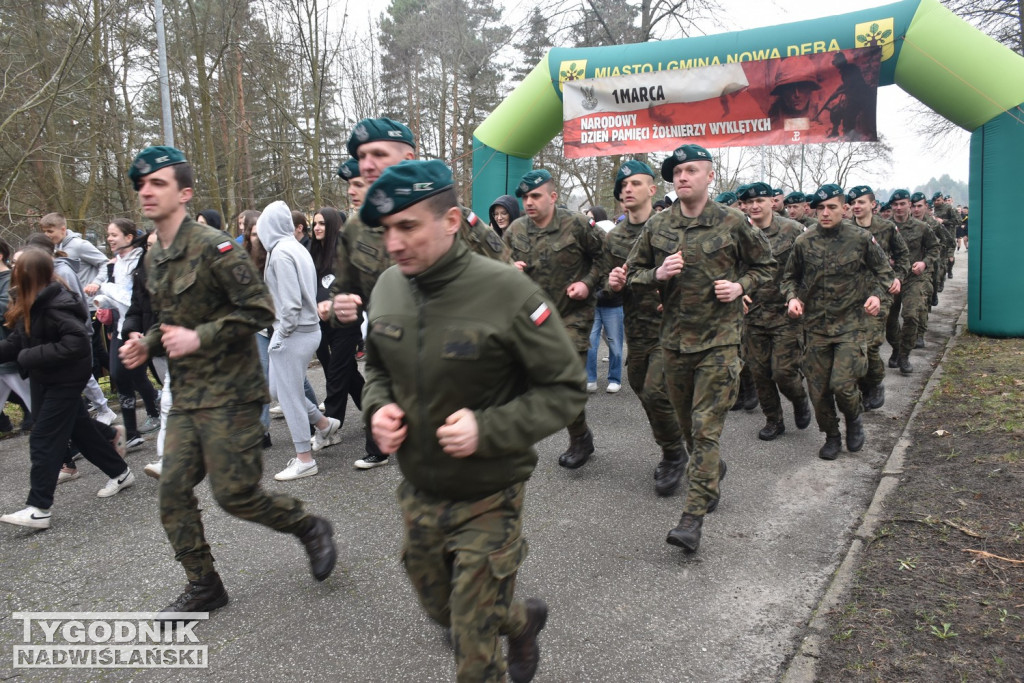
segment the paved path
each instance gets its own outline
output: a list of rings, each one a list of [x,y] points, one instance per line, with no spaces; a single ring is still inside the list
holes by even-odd
[[[681,512],[681,497],[659,498],[653,492],[653,469],[659,456],[640,406],[625,384],[620,394],[593,394],[588,409],[597,447],[596,457],[580,471],[563,471],[555,461],[568,440],[564,432],[539,444],[540,464],[528,486],[525,525],[531,552],[519,576],[518,595],[545,597],[551,608],[537,681],[763,681],[778,678],[793,653],[877,486],[880,471],[966,301],[966,257],[961,259],[932,317],[927,349],[912,356],[917,371],[907,379],[890,369],[886,407],[866,417],[867,444],[863,452],[826,463],[816,456],[824,437],[812,427],[800,433],[787,412],[787,434],[768,444],[755,437],[764,420],[760,412],[730,413],[721,446],[729,467],[720,508],[706,521],[700,554],[689,558],[663,540]],[[335,574],[323,584],[314,583],[298,541],[229,517],[217,508],[205,483],[198,489],[208,536],[232,602],[195,631],[210,653],[204,680],[453,681],[453,660],[439,630],[422,613],[398,563],[401,523],[393,493],[400,477],[396,466],[356,472],[351,464],[360,454],[362,434],[353,410],[344,428],[344,441],[319,457],[320,475],[287,484],[270,479],[290,458],[284,422],[273,422],[274,448],[265,454],[266,487],[294,493],[333,522],[341,556]],[[150,444],[128,456],[138,484],[110,499],[95,497],[106,477],[85,462],[83,477],[58,488],[51,530],[36,533],[4,525],[0,530],[0,681],[16,675],[28,680],[159,680],[185,678],[184,671],[13,670],[12,645],[21,643],[21,625],[9,616],[16,611],[147,611],[162,608],[185,584],[159,523],[155,482],[140,473],[155,452]],[[0,441],[0,511],[21,509],[27,490],[27,437]],[[324,377],[316,368],[309,375],[320,389]]]

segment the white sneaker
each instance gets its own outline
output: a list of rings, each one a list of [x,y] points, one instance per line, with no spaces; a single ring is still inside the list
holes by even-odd
[[[49,509],[43,510],[30,505],[23,510],[0,517],[0,522],[5,522],[11,524],[39,529],[45,529],[49,528],[50,524],[51,513]]]
[[[318,409],[322,412],[326,411],[325,410],[325,404],[326,403],[322,402],[318,404]]]
[[[133,473],[128,469],[118,477],[109,479],[107,484],[97,492],[97,496],[103,498],[111,497],[123,489],[133,485],[135,481]]]
[[[270,416],[275,419],[283,418],[284,416],[283,408],[279,404],[270,408],[269,411]]]
[[[275,480],[280,481],[288,481],[311,476],[318,474],[318,468],[315,460],[308,463],[304,463],[297,458],[292,458],[288,463],[285,469],[274,475]]]
[[[137,435],[127,440],[126,445],[126,450],[134,450],[140,447],[145,444],[145,439],[141,435]]]
[[[159,480],[162,473],[162,460],[155,461],[157,462],[147,464],[143,469],[146,475]]]
[[[620,392],[621,387],[620,383],[612,382],[607,385],[606,392],[608,393],[612,393],[612,394]]]
[[[390,462],[389,456],[385,454],[370,454],[354,462],[354,467],[358,469],[371,469],[389,464]]]
[[[597,390],[598,386],[596,382],[588,382],[586,387],[588,393],[595,393]]]
[[[58,477],[57,484],[60,484],[77,479],[81,476],[81,472],[76,469],[72,471],[65,471],[63,468],[59,473]]]
[[[108,407],[106,407],[104,411],[98,412],[95,418],[98,421],[109,426],[117,419],[117,414]]]
[[[334,418],[328,418],[329,424],[325,430],[316,429],[312,440],[311,447],[312,451],[318,451],[329,446],[339,443],[341,439],[340,429],[341,425],[340,421]]]

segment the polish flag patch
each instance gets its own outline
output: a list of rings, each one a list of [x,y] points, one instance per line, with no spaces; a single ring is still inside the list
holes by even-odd
[[[217,250],[221,253],[225,253],[233,249],[233,245],[231,241],[226,241],[216,246]]]
[[[475,227],[479,221],[479,219],[474,212],[471,211],[467,217],[467,221],[470,225]]]
[[[542,303],[530,316],[531,319],[536,326],[540,326],[550,315],[550,310],[546,303]]]

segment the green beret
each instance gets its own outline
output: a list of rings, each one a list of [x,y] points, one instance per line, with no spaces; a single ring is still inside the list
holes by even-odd
[[[351,158],[338,166],[337,171],[337,175],[344,180],[349,181],[361,175],[357,159]]]
[[[715,197],[715,202],[728,206],[732,206],[739,200],[736,192],[726,191]]]
[[[810,206],[815,209],[823,202],[835,197],[842,197],[845,204],[845,193],[842,187],[837,184],[830,183],[822,186],[809,198]]]
[[[931,202],[927,200],[926,195],[922,192],[916,192],[911,194],[909,198],[912,203],[916,203],[921,201],[925,201],[930,204]]]
[[[760,182],[753,183],[741,186],[737,191],[737,195],[739,199],[745,201],[760,197],[771,197],[773,190],[767,183]]]
[[[388,118],[368,118],[360,121],[353,129],[348,142],[347,148],[350,155],[356,157],[359,146],[367,142],[387,140],[406,144],[415,149],[415,144],[411,130],[406,125]]]
[[[855,199],[862,196],[875,194],[870,186],[862,185],[860,186],[856,186],[847,192],[847,199],[850,204]]]
[[[141,151],[135,158],[129,170],[129,176],[136,190],[140,189],[140,179],[164,167],[187,163],[184,153],[176,148],[168,146],[151,146]]]
[[[679,164],[691,161],[712,161],[712,157],[706,149],[698,145],[690,144],[685,144],[674,150],[673,154],[662,162],[661,175],[665,181],[672,182],[673,178],[673,170]]]
[[[888,202],[886,202],[879,205],[879,210],[880,212],[885,211],[893,209],[892,208]]]
[[[938,191],[933,194],[932,198],[932,202],[933,201],[938,198],[942,198],[944,194],[940,191]]]
[[[806,196],[802,192],[798,191],[790,192],[783,200],[784,205],[792,205],[806,202],[807,200]]]
[[[635,160],[628,160],[622,164],[616,176],[613,192],[613,195],[616,200],[620,200],[621,188],[622,184],[627,177],[638,174],[651,176],[654,179],[654,173],[650,166],[643,162]]]
[[[451,170],[440,160],[419,161],[405,160],[397,164],[387,168],[370,187],[367,192],[367,197],[360,210],[360,218],[365,225],[372,227],[380,226],[382,218],[402,211],[419,202],[453,187],[453,176]]]
[[[908,190],[903,189],[899,189],[894,191],[890,197],[889,204],[893,203],[899,200],[905,199],[910,200],[910,194]]]
[[[784,192],[781,188],[772,188],[772,191],[771,196],[774,197],[779,196],[783,196]]]
[[[552,180],[552,176],[547,170],[541,169],[535,169],[525,174],[521,179],[515,191],[516,197],[521,198],[531,191]]]

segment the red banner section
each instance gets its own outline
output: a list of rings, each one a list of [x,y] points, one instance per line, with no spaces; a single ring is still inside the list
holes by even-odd
[[[876,97],[881,51],[875,47],[758,61],[734,63],[677,71],[658,71],[625,76],[564,82],[563,113],[564,153],[569,158],[671,150],[683,144],[694,143],[713,148],[722,147],[876,140]]]

